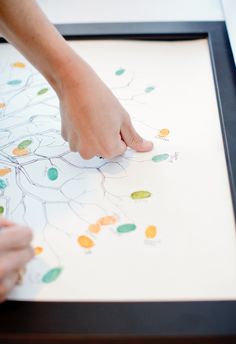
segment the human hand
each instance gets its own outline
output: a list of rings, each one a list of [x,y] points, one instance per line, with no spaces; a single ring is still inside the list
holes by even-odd
[[[150,151],[153,146],[152,142],[144,140],[135,130],[132,125],[129,115],[109,89],[96,74],[77,54],[75,60],[63,77],[63,81],[60,83],[61,88],[56,90],[60,99],[60,107],[62,122],[62,135],[65,140],[69,142],[71,151],[78,151],[84,159],[89,159],[97,155],[108,159],[120,155],[125,152],[128,146],[136,151],[143,152]]]
[[[18,281],[20,276],[20,272],[24,267],[27,262],[34,256],[34,250],[30,247],[30,243],[32,239],[32,233],[30,229],[26,227],[20,226],[13,223],[2,217],[0,217],[0,228],[2,228],[0,231],[0,302],[3,302],[6,298],[7,294],[10,292]]]

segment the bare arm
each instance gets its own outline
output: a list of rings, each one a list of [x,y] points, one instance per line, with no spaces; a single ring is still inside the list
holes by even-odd
[[[63,66],[63,73],[65,68],[69,68],[70,61],[74,58],[74,54],[61,35],[57,31],[54,26],[50,23],[35,1],[27,0],[0,0],[0,33],[26,57],[47,79],[53,87],[57,87],[58,81],[60,78],[61,66]]]

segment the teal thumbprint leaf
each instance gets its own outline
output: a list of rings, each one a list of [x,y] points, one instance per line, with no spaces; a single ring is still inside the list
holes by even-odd
[[[6,182],[2,179],[0,179],[0,189],[2,190],[6,188],[7,186]]]
[[[54,268],[53,268],[47,272],[46,272],[42,278],[42,282],[45,283],[49,283],[53,282],[58,278],[62,271],[62,268],[60,267],[56,267]]]
[[[117,227],[117,232],[122,234],[131,232],[135,230],[136,229],[136,225],[135,224],[127,223],[129,224],[124,224]]]
[[[53,167],[52,167],[48,169],[47,174],[49,179],[53,181],[57,179],[58,177],[58,172],[57,168]]]
[[[146,92],[144,93],[149,93],[155,90],[155,86],[150,86],[146,87],[144,91]]]
[[[115,71],[115,75],[120,76],[124,74],[125,73],[125,69],[124,68],[120,68]]]
[[[13,85],[12,86],[18,85],[22,83],[22,80],[16,79],[12,80],[10,80],[6,83],[9,85]]]
[[[165,153],[167,154],[161,154],[153,156],[152,159],[153,162],[159,162],[167,160],[169,158],[169,154]]]

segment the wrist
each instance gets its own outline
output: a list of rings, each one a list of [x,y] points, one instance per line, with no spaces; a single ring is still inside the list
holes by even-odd
[[[52,64],[54,67],[53,69],[49,68],[49,71],[46,76],[47,79],[59,97],[63,94],[65,87],[73,87],[75,84],[77,88],[81,82],[82,77],[86,64],[68,45],[68,49],[64,49],[62,54],[56,55],[56,57]]]

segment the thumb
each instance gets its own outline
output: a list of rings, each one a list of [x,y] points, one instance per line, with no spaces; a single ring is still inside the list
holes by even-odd
[[[121,135],[122,139],[126,144],[128,146],[138,152],[146,152],[151,151],[153,147],[153,143],[150,141],[146,140],[139,135],[134,128],[130,120],[128,120],[121,129]]]

